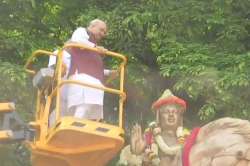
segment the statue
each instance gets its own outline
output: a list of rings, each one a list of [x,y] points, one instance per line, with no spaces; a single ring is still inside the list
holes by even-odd
[[[157,101],[153,103],[152,108],[156,115],[156,122],[151,123],[146,132],[142,133],[141,128],[138,124],[133,127],[131,133],[131,144],[124,148],[121,154],[119,165],[139,166],[144,165],[142,166],[150,165],[154,166],[158,165],[163,166],[224,166],[250,166],[250,122],[246,120],[228,118],[224,118],[211,122],[200,128],[195,128],[189,135],[183,131],[183,114],[186,109],[186,102],[180,98],[173,95],[170,90],[166,90],[163,94]]]

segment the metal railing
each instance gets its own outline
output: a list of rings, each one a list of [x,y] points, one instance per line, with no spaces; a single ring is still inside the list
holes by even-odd
[[[70,44],[65,44],[63,48],[56,55],[52,52],[42,50],[38,50],[34,52],[25,65],[26,71],[31,74],[33,75],[37,72],[34,70],[30,69],[30,67],[34,59],[40,56],[49,56],[54,55],[52,56],[57,56],[58,60],[58,61],[55,72],[56,82],[56,87],[54,88],[49,96],[51,98],[55,96],[56,96],[56,122],[60,120],[60,110],[61,112],[60,106],[61,106],[60,102],[61,87],[66,84],[74,84],[78,85],[97,89],[102,90],[106,92],[114,94],[119,95],[119,127],[123,129],[123,108],[124,102],[126,98],[126,95],[124,91],[124,83],[125,67],[127,63],[127,59],[124,55],[110,51],[107,51],[103,52],[96,48],[86,46],[82,44],[76,43],[68,43]],[[84,49],[102,54],[105,56],[110,56],[122,60],[119,67],[120,77],[120,82],[119,89],[107,88],[109,87],[95,85],[87,83],[81,81],[67,80],[62,80],[62,64],[63,50],[67,49],[68,48],[75,48]],[[38,108],[39,104],[39,100],[38,99],[37,114],[40,114],[39,111],[43,111]]]

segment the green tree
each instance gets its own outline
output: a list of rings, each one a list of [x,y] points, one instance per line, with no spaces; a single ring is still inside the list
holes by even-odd
[[[128,95],[126,110],[126,119],[128,125],[138,120],[144,124],[155,118],[150,111],[151,103],[167,88],[173,89],[174,93],[188,101],[187,122],[191,121],[206,122],[224,116],[230,116],[250,119],[249,106],[250,92],[249,82],[250,72],[250,14],[249,10],[250,4],[249,0],[213,0],[209,1],[191,0],[120,0],[75,0],[71,1],[65,0],[1,0],[0,13],[0,71],[5,73],[1,76],[2,86],[0,90],[2,101],[13,100],[18,102],[19,112],[26,112],[32,110],[26,103],[33,94],[26,93],[26,89],[31,87],[23,70],[22,66],[33,51],[39,49],[53,50],[67,41],[76,27],[81,26],[86,26],[89,21],[97,17],[106,20],[109,26],[109,36],[102,44],[109,49],[126,54],[129,60],[126,77],[126,88]],[[112,67],[117,66],[117,61],[108,59],[107,63]],[[16,97],[13,92],[17,92],[21,94]],[[45,61],[39,61],[38,63],[45,65]],[[27,116],[32,116],[30,111]],[[129,125],[125,127],[128,131]]]

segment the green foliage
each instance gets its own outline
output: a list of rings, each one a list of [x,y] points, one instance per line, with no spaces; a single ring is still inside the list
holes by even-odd
[[[213,0],[209,1],[191,0],[122,0],[84,0],[47,0],[43,1],[33,0],[1,0],[0,13],[0,57],[1,61],[0,69],[2,86],[0,88],[1,100],[19,101],[17,108],[22,112],[27,112],[32,110],[27,102],[33,94],[28,93],[30,85],[26,82],[27,78],[19,64],[23,65],[30,53],[36,49],[43,49],[52,50],[67,41],[75,28],[79,26],[87,26],[88,22],[97,17],[106,20],[109,26],[109,33],[107,38],[102,44],[109,49],[126,54],[129,60],[126,78],[126,88],[128,95],[126,110],[126,124],[136,121],[146,123],[154,118],[150,110],[152,102],[157,99],[166,88],[172,89],[174,93],[188,101],[187,119],[191,120],[198,119],[205,122],[224,116],[230,116],[250,119],[250,108],[249,104],[250,96],[250,23],[249,0]],[[117,61],[107,60],[110,66],[117,67]]]
[[[16,106],[16,110],[21,117],[25,122],[29,122],[33,117],[35,100],[34,97],[33,89],[31,85],[28,81],[27,75],[22,67],[18,65],[14,65],[7,62],[0,62],[0,80],[1,84],[0,89],[1,94],[0,98],[0,102],[14,102]],[[1,165],[6,166],[29,166],[29,155],[26,149],[19,145],[0,145],[0,155]],[[20,152],[20,146],[22,149]]]
[[[31,82],[26,73],[24,70],[24,68],[18,65],[14,65],[7,62],[1,62],[0,60],[0,71],[1,75],[0,76],[0,80],[1,84],[0,89],[1,94],[0,99],[1,102],[13,102],[16,104],[16,108],[19,113],[23,116],[24,119],[29,120],[33,117],[34,107],[35,102],[33,88]]]
[[[18,144],[15,144],[11,145],[0,145],[0,154],[1,166],[29,166],[31,165],[29,159],[29,154],[28,150],[23,147],[23,145]]]
[[[238,1],[199,1],[191,0],[189,1],[158,1],[158,4],[151,3],[153,8],[166,11],[157,13],[157,17],[159,21],[156,29],[152,36],[152,47],[157,59],[161,74],[165,77],[176,80],[173,88],[177,91],[185,92],[192,100],[200,102],[199,97],[203,102],[199,110],[198,114],[202,120],[209,120],[223,116],[232,116],[250,119],[248,99],[249,101],[249,64],[250,60],[249,43],[250,38],[249,29],[249,12],[246,6],[250,6],[249,2],[244,0],[238,3]]]

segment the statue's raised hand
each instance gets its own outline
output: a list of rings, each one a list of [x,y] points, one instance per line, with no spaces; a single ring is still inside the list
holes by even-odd
[[[133,126],[131,133],[131,151],[132,153],[138,155],[145,151],[146,145],[146,141],[144,139],[143,134],[142,136],[141,126],[137,124]]]

